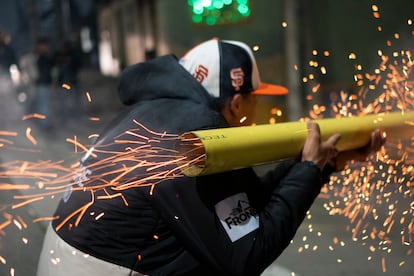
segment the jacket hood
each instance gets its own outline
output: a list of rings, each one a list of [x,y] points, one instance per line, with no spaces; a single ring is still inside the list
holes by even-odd
[[[170,98],[185,99],[208,105],[212,105],[214,101],[201,84],[198,83],[194,77],[179,64],[177,58],[173,55],[166,55],[149,61],[136,64],[128,67],[122,72],[119,83],[118,92],[121,102],[126,105],[131,105],[141,101],[163,98]]]

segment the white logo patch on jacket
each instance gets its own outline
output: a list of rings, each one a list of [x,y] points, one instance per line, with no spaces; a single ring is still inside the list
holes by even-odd
[[[255,209],[251,207],[247,196],[245,193],[240,193],[229,197],[218,203],[215,206],[216,213],[219,218],[222,225],[223,226],[232,242],[236,241],[246,235],[255,230],[259,228],[259,218]]]

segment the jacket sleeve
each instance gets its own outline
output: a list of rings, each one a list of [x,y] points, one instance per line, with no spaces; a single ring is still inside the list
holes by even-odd
[[[277,167],[264,176],[263,180],[267,187],[274,188],[270,192],[269,196],[263,209],[259,210],[259,217],[260,225],[256,232],[253,233],[251,237],[240,241],[240,246],[250,246],[250,250],[248,254],[246,247],[244,253],[247,254],[244,262],[245,266],[236,274],[241,275],[258,275],[276,259],[290,243],[300,225],[303,221],[307,212],[319,193],[323,183],[323,176],[319,168],[311,162],[296,162]],[[239,254],[243,254],[241,250],[234,250],[235,254]],[[245,257],[240,255],[240,260]]]
[[[318,167],[310,162],[290,162],[278,166],[260,179],[252,169],[245,169],[192,179],[188,178],[177,179],[167,184],[156,185],[153,194],[149,197],[178,240],[184,247],[197,261],[203,270],[214,271],[214,275],[260,275],[283,251],[287,247],[303,220],[308,210],[319,192],[322,185],[322,175]],[[219,218],[215,208],[217,203],[238,193],[246,193],[251,205],[257,210],[258,226],[254,230],[233,241],[229,237]]]

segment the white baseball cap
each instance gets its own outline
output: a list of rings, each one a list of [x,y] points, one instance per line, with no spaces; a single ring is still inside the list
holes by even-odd
[[[287,88],[283,86],[265,83],[261,82],[256,62],[252,51],[249,46],[242,42],[238,41],[211,39],[196,46],[190,50],[180,59],[179,63],[203,85],[210,95],[216,98],[225,98],[233,95],[237,93],[245,94],[250,93],[258,95],[286,95],[288,92]]]

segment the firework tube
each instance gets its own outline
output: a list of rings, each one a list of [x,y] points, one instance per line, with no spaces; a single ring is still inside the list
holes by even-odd
[[[181,166],[183,173],[188,176],[194,176],[205,175],[274,162],[299,157],[308,134],[307,122],[289,122],[275,124],[202,130],[184,133],[181,137],[178,150],[188,161]],[[404,113],[396,112],[350,117],[313,120],[319,124],[323,141],[335,133],[341,133],[341,138],[336,145],[337,151],[342,151],[360,148],[368,144],[372,131],[378,128],[384,130],[388,141],[414,136],[414,111]]]

